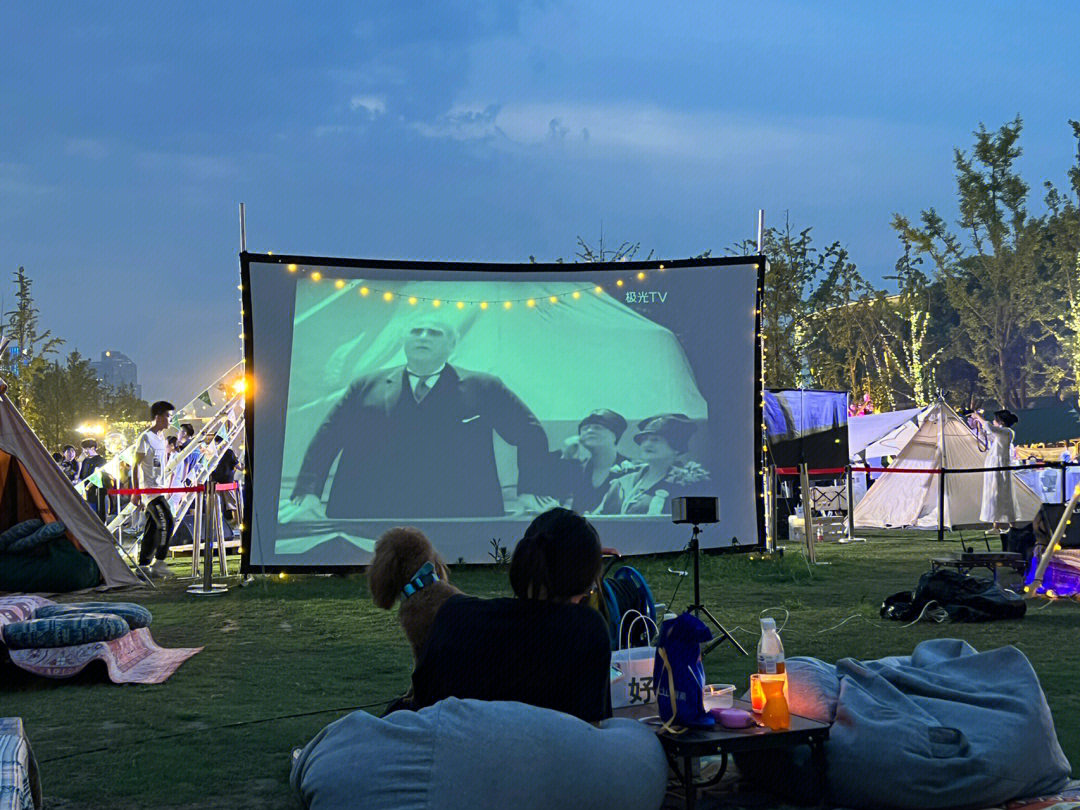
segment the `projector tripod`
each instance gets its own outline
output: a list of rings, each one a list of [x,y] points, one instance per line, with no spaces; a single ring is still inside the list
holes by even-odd
[[[731,642],[741,654],[748,655],[748,653],[736,639],[726,629],[701,602],[700,593],[700,552],[699,541],[700,527],[694,523],[689,548],[693,558],[693,603],[687,607],[687,612],[693,612],[700,620],[702,613],[719,631],[719,636],[708,643],[704,648],[702,654],[707,654],[726,640]]]

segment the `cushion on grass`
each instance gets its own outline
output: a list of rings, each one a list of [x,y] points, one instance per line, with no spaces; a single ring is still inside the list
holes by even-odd
[[[47,592],[51,593],[77,591],[97,586],[103,580],[98,565],[90,555],[81,551],[64,537],[22,554],[0,553],[0,591],[19,593]]]
[[[290,781],[303,806],[312,810],[391,810],[507,810],[594,810],[658,810],[665,795],[668,767],[660,742],[651,726],[623,718],[604,720],[598,728],[571,715],[519,703],[448,698],[418,711],[401,710],[380,718],[358,710],[325,727],[303,750],[293,764]]]
[[[6,549],[6,553],[23,553],[46,543],[63,535],[66,529],[63,523],[57,521],[43,525],[30,534],[11,542]]]
[[[28,536],[32,534],[44,525],[42,520],[35,518],[17,523],[0,534],[0,551],[3,551],[13,542]]]
[[[125,635],[130,631],[127,622],[119,616],[93,613],[74,616],[65,616],[17,622],[5,625],[1,629],[4,642],[11,650],[62,647],[101,641],[110,641]]]
[[[59,616],[74,616],[93,613],[119,616],[126,621],[130,629],[136,629],[149,626],[152,622],[152,613],[146,608],[136,603],[114,602],[81,602],[77,603],[48,605],[37,609],[34,614],[33,619],[41,619]]]

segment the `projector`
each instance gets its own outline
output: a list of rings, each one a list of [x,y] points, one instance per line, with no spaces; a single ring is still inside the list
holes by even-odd
[[[718,523],[718,497],[677,497],[672,499],[671,503],[673,524],[692,524],[697,525]]]

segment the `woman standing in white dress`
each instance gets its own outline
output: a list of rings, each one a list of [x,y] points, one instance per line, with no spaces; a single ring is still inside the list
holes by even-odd
[[[998,471],[988,470],[984,475],[980,521],[992,524],[998,532],[1007,531],[1017,519],[1018,509],[1013,492],[1013,477],[1011,471],[1006,470]],[[972,414],[983,426],[988,436],[988,448],[985,460],[985,467],[1006,467],[1012,464],[1011,453],[1014,431],[1010,428],[1019,420],[1011,411],[1004,409],[995,412],[993,422],[987,422],[981,413]]]

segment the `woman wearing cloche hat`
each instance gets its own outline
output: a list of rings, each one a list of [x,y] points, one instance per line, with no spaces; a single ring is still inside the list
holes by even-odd
[[[668,413],[647,418],[638,423],[638,432],[634,437],[644,466],[613,481],[597,511],[601,514],[661,515],[670,513],[670,498],[683,492],[691,485],[708,479],[710,474],[699,464],[692,461],[679,462],[685,453],[695,429],[693,422],[684,414]]]

